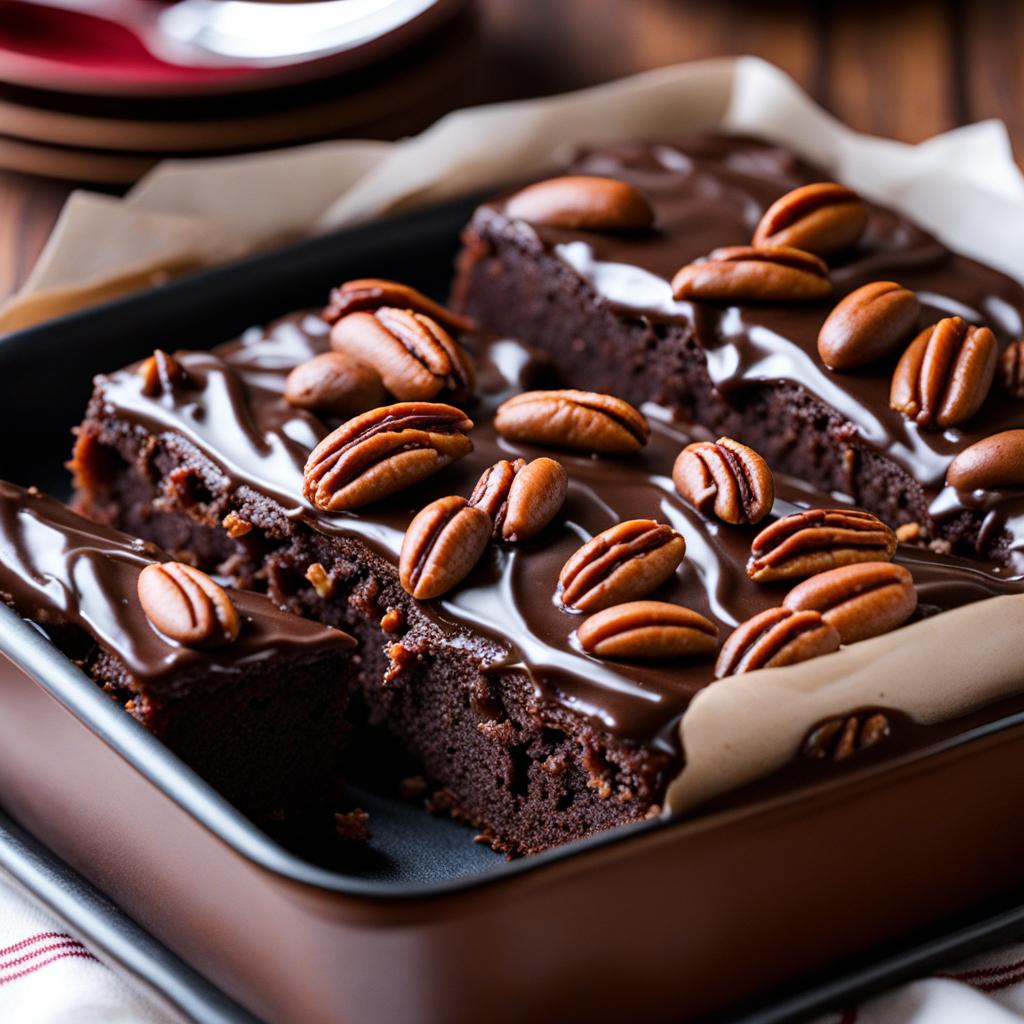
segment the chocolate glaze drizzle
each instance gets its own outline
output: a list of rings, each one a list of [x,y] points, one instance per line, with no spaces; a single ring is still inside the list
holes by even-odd
[[[927,432],[888,408],[889,387],[896,358],[856,372],[831,373],[822,363],[815,347],[819,328],[835,304],[848,292],[874,280],[894,280],[917,293],[922,305],[919,330],[949,314],[992,327],[1001,347],[1024,335],[1024,288],[1008,277],[946,249],[935,238],[892,211],[872,204],[866,233],[855,251],[829,259],[834,296],[817,303],[724,305],[674,301],[669,283],[676,270],[720,246],[748,244],[764,210],[782,194],[801,184],[822,179],[822,174],[784,150],[754,139],[700,135],[681,144],[622,143],[581,156],[570,171],[606,175],[633,183],[649,198],[657,215],[653,231],[633,234],[577,232],[516,222],[515,230],[548,249],[580,275],[621,316],[692,325],[704,351],[711,380],[726,397],[748,387],[775,382],[796,383],[853,422],[865,444],[892,459],[923,485],[933,518],[941,520],[969,509],[986,513],[985,532],[990,537],[1005,529],[1011,536],[1008,568],[994,567],[993,571],[1024,576],[1024,495],[1017,493],[959,493],[943,484],[948,464],[961,449],[994,432],[1024,425],[1024,403],[1002,394],[995,385],[981,412],[961,428]],[[488,206],[493,215],[504,218],[503,200]]]
[[[497,459],[556,454],[570,475],[569,495],[559,518],[537,537],[519,545],[492,545],[472,574],[446,599],[428,604],[439,625],[454,634],[467,626],[494,639],[506,653],[491,666],[492,671],[525,670],[543,697],[575,709],[612,733],[675,750],[675,725],[695,691],[712,681],[712,658],[686,664],[638,666],[595,659],[583,653],[572,636],[580,617],[560,609],[553,601],[558,574],[565,560],[590,536],[624,519],[650,517],[670,523],[687,539],[687,556],[677,576],[655,596],[683,604],[713,618],[724,636],[741,620],[781,601],[788,588],[753,584],[743,570],[757,527],[732,527],[705,520],[676,496],[670,476],[675,455],[689,440],[665,412],[651,406],[652,440],[637,456],[623,459],[585,457],[506,442],[490,426],[495,407],[510,394],[542,383],[543,365],[519,342],[496,339],[478,347],[478,406],[468,410],[475,423],[472,454],[412,490],[355,513],[322,513],[301,498],[302,467],[309,451],[332,426],[282,399],[286,374],[296,364],[327,348],[326,326],[316,316],[297,314],[209,353],[176,352],[195,385],[154,399],[142,395],[140,377],[132,368],[97,378],[97,394],[112,414],[152,434],[181,434],[224,472],[233,487],[250,487],[278,502],[292,517],[321,532],[358,537],[396,565],[403,532],[418,508],[447,493],[469,495],[480,474]],[[924,615],[1000,593],[1019,592],[1021,585],[1003,582],[971,563],[907,548],[899,558],[916,575]],[[834,504],[834,499],[780,479],[774,515],[783,515],[801,506]]]
[[[143,568],[156,561],[168,561],[168,557],[154,545],[81,518],[55,499],[0,481],[0,596],[20,614],[44,627],[75,627],[84,631],[110,653],[120,658],[140,685],[169,690],[193,673],[236,672],[285,651],[342,649],[351,645],[349,639],[337,630],[279,611],[266,596],[240,591],[230,592],[243,624],[238,640],[226,647],[200,651],[181,646],[164,638],[150,624],[136,598],[137,579]]]

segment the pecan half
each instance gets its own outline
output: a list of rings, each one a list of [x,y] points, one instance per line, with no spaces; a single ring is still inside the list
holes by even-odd
[[[890,735],[891,731],[889,720],[883,713],[878,712],[867,716],[851,715],[845,718],[839,717],[827,721],[811,730],[801,748],[801,753],[806,759],[841,762],[854,753],[874,746]]]
[[[833,182],[821,182],[798,187],[783,196],[770,206],[761,219],[753,235],[753,246],[791,246],[821,255],[842,251],[850,248],[859,240],[867,224],[867,210],[859,196],[851,189]]]
[[[142,394],[147,397],[156,397],[162,394],[172,394],[175,390],[189,386],[191,379],[189,374],[178,361],[161,349],[158,349],[139,366],[138,372],[142,378]]]
[[[848,509],[812,509],[790,514],[769,525],[754,538],[747,567],[747,575],[756,581],[763,582],[804,577],[852,563],[892,560],[897,544],[894,532],[874,515],[860,510]]]
[[[647,596],[670,577],[682,561],[686,547],[684,538],[668,525],[645,519],[622,522],[600,533],[582,546],[567,560],[559,575],[558,597],[565,607],[578,611],[593,612],[624,602]]]
[[[373,311],[382,307],[400,308],[427,315],[456,333],[464,333],[476,329],[473,321],[454,312],[408,285],[387,279],[366,278],[347,281],[331,291],[328,305],[321,315],[329,324],[333,324],[349,314],[358,311]]]
[[[920,302],[914,293],[892,281],[876,281],[863,286],[850,293],[837,304],[820,329],[817,345],[819,354],[826,366],[834,370],[847,370],[864,366],[884,358],[906,343],[913,334],[920,314]]]
[[[797,585],[784,600],[784,606],[797,610],[811,609],[820,612],[825,620],[836,628],[844,644],[849,644],[891,631],[908,620],[917,607],[918,598],[911,573],[903,566],[888,562],[866,562],[847,565],[817,574]]]
[[[353,509],[384,498],[413,485],[467,454],[473,447],[467,433],[473,425],[461,410],[440,403],[410,402],[380,407],[355,417],[328,434],[310,453],[305,466],[303,493],[314,506],[325,511],[339,511]]]
[[[285,398],[291,405],[324,414],[341,417],[350,417],[383,404],[387,401],[387,393],[377,371],[368,365],[342,352],[324,352],[298,365],[289,373],[286,381]]]
[[[423,314],[391,307],[382,307],[371,313],[355,312],[339,320],[331,330],[331,346],[336,351],[343,352],[375,369],[389,392],[401,401],[428,400],[445,391],[455,401],[461,402],[471,395],[474,381],[473,369],[468,356],[437,321]]]
[[[501,460],[493,464],[482,473],[471,494],[469,502],[487,512],[495,526],[495,537],[500,536],[500,526],[503,521],[510,488],[515,477],[526,465],[526,459],[518,458],[514,460]]]
[[[999,366],[999,380],[1002,390],[1007,394],[1016,399],[1024,399],[1024,338],[1010,344],[1001,355]]]
[[[757,301],[799,301],[820,299],[831,293],[832,287],[827,267],[819,257],[801,250],[782,246],[759,248],[744,246],[715,249],[704,261],[693,263],[680,269],[671,281],[675,299],[728,302]]]
[[[723,644],[715,668],[715,677],[720,678],[756,670],[794,664],[838,650],[841,642],[838,632],[814,610],[796,611],[783,607],[768,609],[749,619],[736,628]]]
[[[499,434],[510,440],[603,454],[632,454],[645,445],[650,435],[650,427],[645,417],[628,402],[610,395],[575,390],[523,391],[498,407],[494,424]]]
[[[145,614],[155,629],[172,641],[191,647],[212,647],[230,644],[239,636],[240,619],[228,593],[207,574],[185,563],[169,562],[149,565],[140,572],[137,584],[138,599]]]
[[[893,374],[889,406],[923,427],[944,429],[963,423],[976,413],[986,398],[994,377],[998,356],[997,342],[990,329],[968,324],[958,316],[946,318],[920,332],[901,357]]]
[[[607,608],[587,618],[576,631],[577,639],[585,651],[599,657],[635,660],[656,660],[697,657],[712,654],[717,646],[718,627],[703,615],[684,607],[666,602],[648,601],[629,602]]]
[[[954,458],[947,471],[946,480],[947,484],[962,492],[1024,487],[1024,429],[1013,429],[997,433],[976,442],[963,450]]]
[[[470,497],[470,503],[484,509],[490,516],[494,525],[494,536],[510,542],[526,540],[540,532],[556,515],[564,502],[568,487],[568,477],[561,464],[551,459],[542,457],[527,463],[524,459],[502,460],[485,470]]]
[[[415,598],[428,599],[439,597],[460,582],[475,566],[487,545],[493,526],[490,516],[481,508],[471,505],[462,496],[451,496],[439,499],[426,506],[415,517],[404,535],[399,564],[400,579],[403,588]]]
[[[654,213],[648,201],[638,189],[628,183],[607,177],[574,175],[553,178],[530,185],[511,196],[505,203],[505,213],[510,218],[570,230],[609,231],[634,231],[649,228],[654,222]]]
[[[753,449],[726,436],[715,442],[696,442],[685,447],[675,461],[672,476],[678,494],[704,515],[712,513],[729,524],[756,524],[770,512],[774,501],[774,478],[765,460]]]

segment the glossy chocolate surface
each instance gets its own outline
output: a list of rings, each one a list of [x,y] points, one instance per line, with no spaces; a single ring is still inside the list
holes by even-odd
[[[73,626],[85,631],[108,652],[120,658],[141,685],[171,687],[185,674],[198,670],[212,673],[237,671],[286,651],[347,648],[351,641],[338,631],[278,610],[267,598],[253,593],[230,591],[243,626],[237,641],[225,647],[199,651],[168,641],[151,626],[136,598],[137,576],[149,563],[169,560],[156,546],[84,519],[53,498],[0,481],[0,596],[21,615],[43,626]]]
[[[951,314],[992,328],[1002,348],[1024,334],[1024,288],[1006,276],[951,252],[932,236],[892,211],[871,204],[867,229],[855,250],[828,258],[835,293],[825,301],[798,304],[755,303],[736,305],[674,301],[669,283],[677,270],[720,246],[747,245],[762,214],[771,203],[796,186],[821,179],[823,175],[786,151],[758,140],[717,137],[690,138],[682,144],[624,143],[582,156],[572,165],[571,172],[605,175],[629,181],[646,195],[657,213],[653,231],[630,233],[582,232],[517,223],[516,232],[541,244],[572,268],[622,316],[691,325],[706,356],[710,378],[726,397],[749,387],[774,382],[796,383],[853,422],[863,442],[892,459],[923,485],[933,517],[939,520],[972,508],[987,513],[982,535],[991,536],[1005,527],[1011,535],[1009,566],[993,570],[1006,575],[1024,575],[1024,497],[1019,493],[959,493],[943,484],[950,459],[966,446],[997,431],[1024,425],[1024,403],[993,388],[981,411],[960,429],[926,431],[889,408],[890,380],[899,351],[891,359],[854,372],[831,372],[817,355],[817,332],[837,301],[860,286],[876,280],[894,280],[917,293],[922,305],[919,329]],[[494,215],[503,217],[503,200],[489,206]]]
[[[235,486],[249,486],[279,502],[289,515],[322,532],[358,537],[395,564],[404,531],[416,511],[431,500],[449,494],[468,495],[482,471],[498,459],[556,454],[569,473],[569,494],[560,516],[536,538],[518,545],[492,545],[474,572],[445,599],[427,605],[443,627],[453,632],[467,626],[495,638],[508,653],[491,671],[525,669],[542,695],[582,713],[610,732],[674,749],[676,721],[695,692],[712,681],[713,658],[671,665],[633,665],[590,658],[581,651],[573,635],[579,618],[554,604],[558,570],[584,540],[623,519],[649,517],[671,523],[687,540],[687,555],[676,577],[654,596],[678,602],[711,617],[719,626],[721,639],[744,618],[781,601],[788,588],[753,584],[743,570],[757,527],[733,527],[705,520],[676,496],[670,476],[676,454],[689,439],[657,408],[648,408],[654,435],[639,455],[628,458],[591,458],[505,442],[490,426],[495,406],[508,395],[543,382],[542,368],[519,342],[491,341],[478,356],[478,403],[467,410],[475,422],[473,453],[431,479],[387,501],[353,513],[322,513],[301,498],[302,468],[308,452],[333,425],[288,405],[282,396],[287,373],[294,365],[327,348],[327,329],[317,316],[298,314],[209,353],[176,352],[194,384],[156,399],[143,396],[140,377],[132,368],[98,378],[100,393],[114,414],[155,435],[170,431],[182,435],[219,466]],[[971,563],[907,548],[899,557],[916,576],[923,615],[1022,587],[995,578]],[[774,515],[784,515],[799,506],[833,504],[834,500],[780,479]]]

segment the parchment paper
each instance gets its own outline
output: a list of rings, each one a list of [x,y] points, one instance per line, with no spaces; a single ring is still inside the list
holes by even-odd
[[[715,128],[757,134],[786,144],[866,194],[902,208],[960,250],[1024,277],[1024,182],[1013,161],[1005,128],[995,120],[963,128],[913,146],[853,133],[819,108],[781,70],[748,56],[664,68],[607,85],[557,97],[488,106],[453,113],[420,135],[397,143],[338,141],[256,155],[161,163],[121,200],[86,192],[74,192],[26,285],[0,312],[0,331],[8,331],[284,241],[506,182],[512,167],[521,176],[542,172],[570,145]]]

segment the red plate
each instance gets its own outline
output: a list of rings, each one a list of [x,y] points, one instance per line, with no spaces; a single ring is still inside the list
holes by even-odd
[[[229,67],[187,66],[166,63],[150,53],[129,27],[88,13],[48,7],[25,0],[0,0],[0,81],[32,88],[98,95],[196,95],[257,90],[321,78],[368,64],[404,47],[462,7],[466,0],[436,0],[420,13],[380,35],[338,52],[271,68],[243,64]]]

